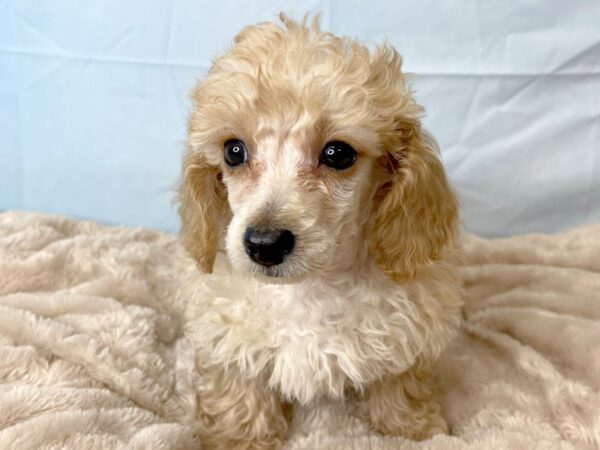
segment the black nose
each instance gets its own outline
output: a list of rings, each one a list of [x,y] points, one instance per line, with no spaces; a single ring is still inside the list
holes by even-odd
[[[290,230],[257,230],[249,226],[244,233],[244,244],[246,252],[253,261],[266,267],[281,264],[286,256],[292,251],[295,243],[295,236]]]

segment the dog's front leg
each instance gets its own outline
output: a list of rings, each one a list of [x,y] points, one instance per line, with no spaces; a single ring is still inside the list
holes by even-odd
[[[436,398],[436,391],[432,380],[427,370],[423,369],[412,368],[400,375],[387,377],[370,385],[359,399],[358,408],[359,415],[366,419],[376,431],[386,435],[400,435],[415,440],[422,440],[427,439],[436,434],[448,432],[448,427],[442,415],[442,409]]]
[[[246,378],[233,367],[225,368],[218,366],[201,369],[205,385],[199,396],[199,408],[200,436],[203,449],[268,450],[280,448],[287,427],[287,423],[281,400],[276,393],[269,389],[264,377]]]

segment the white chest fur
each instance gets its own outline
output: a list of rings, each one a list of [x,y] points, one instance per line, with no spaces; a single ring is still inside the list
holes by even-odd
[[[286,397],[304,403],[322,395],[341,397],[346,387],[359,388],[387,374],[400,373],[413,365],[418,358],[436,358],[457,330],[459,318],[460,297],[453,271],[449,268],[446,275],[398,286],[374,269],[368,276],[346,274],[342,277],[328,276],[291,285],[264,284],[251,278],[238,277],[226,272],[209,276],[195,275],[196,279],[187,284],[188,312],[188,331],[200,356],[211,364],[236,365],[248,377],[267,373],[270,385]]]

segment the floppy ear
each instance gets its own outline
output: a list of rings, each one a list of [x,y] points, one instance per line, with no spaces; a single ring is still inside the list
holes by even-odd
[[[221,173],[218,167],[209,165],[204,156],[189,148],[184,158],[182,168],[182,177],[178,195],[179,213],[181,220],[181,238],[184,246],[196,261],[203,272],[211,274],[218,249],[219,240],[228,220],[230,212],[227,202],[225,188],[221,180]]]
[[[439,158],[436,144],[432,137],[423,131],[418,119],[404,119],[399,120],[396,131],[400,135],[387,151],[387,160],[384,169],[387,173],[387,182],[380,189],[376,196],[379,201],[375,207],[370,235],[371,252],[376,262],[383,271],[396,282],[405,282],[414,278],[419,270],[430,265],[440,257],[444,247],[452,245],[457,232],[458,212],[458,204],[455,196],[448,184],[443,167]]]

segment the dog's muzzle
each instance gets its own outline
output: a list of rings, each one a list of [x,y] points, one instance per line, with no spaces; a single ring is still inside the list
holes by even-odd
[[[244,247],[247,254],[251,260],[263,266],[268,267],[281,264],[287,255],[291,253],[295,244],[295,236],[291,231],[278,229],[272,230],[258,230],[252,227],[248,227],[245,232],[243,237]]]

